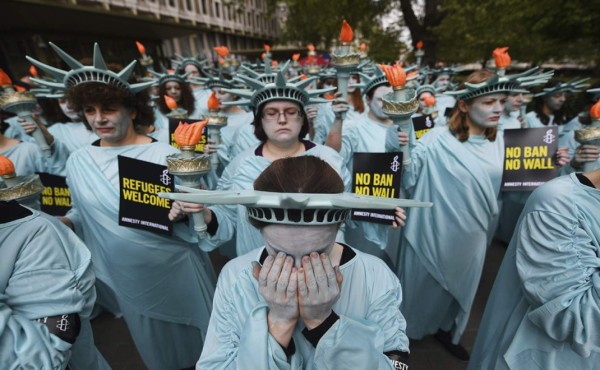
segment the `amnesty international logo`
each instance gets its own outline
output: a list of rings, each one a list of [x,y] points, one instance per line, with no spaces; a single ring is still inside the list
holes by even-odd
[[[397,172],[398,171],[400,167],[400,163],[398,161],[398,156],[395,156],[391,164],[390,168],[393,172]]]
[[[170,185],[171,181],[171,179],[168,173],[168,169],[164,169],[166,170],[163,170],[162,174],[160,177],[160,181],[166,186]]]
[[[543,138],[543,142],[547,144],[552,144],[555,140],[556,136],[552,134],[552,129],[548,129],[550,130],[547,130]]]

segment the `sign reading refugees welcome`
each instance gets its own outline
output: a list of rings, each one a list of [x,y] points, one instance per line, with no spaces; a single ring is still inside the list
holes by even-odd
[[[174,138],[174,133],[180,123],[186,123],[190,124],[199,121],[196,119],[181,119],[169,118],[169,139],[170,145],[178,149],[180,149]],[[207,142],[207,129],[205,126],[202,131],[202,135],[197,145],[194,151],[202,153],[204,152],[204,146]]]
[[[387,198],[399,198],[400,192],[402,165],[402,153],[398,152],[391,152],[387,153],[354,153],[353,158],[352,186],[353,192],[358,195],[365,195],[382,197]],[[352,210],[352,220],[365,221],[386,224],[392,224],[394,220],[395,210],[388,211],[361,209],[359,210]]]
[[[158,192],[174,192],[174,179],[168,172],[165,166],[118,155],[120,190],[119,225],[153,232],[161,234],[172,235],[172,223],[168,218],[168,214],[171,207],[171,201],[158,196]]]
[[[44,186],[44,189],[41,195],[41,210],[44,212],[53,216],[65,216],[67,212],[71,209],[71,196],[70,191],[67,185],[65,177],[44,173],[39,173],[40,180]]]
[[[428,131],[434,127],[435,125],[434,119],[429,115],[423,115],[412,118],[413,125],[416,139],[418,140],[422,136]]]
[[[502,180],[502,191],[531,191],[546,182],[557,176],[557,170],[555,167],[555,157],[558,147],[558,130],[556,126],[551,127],[504,130],[505,152],[504,168]]]

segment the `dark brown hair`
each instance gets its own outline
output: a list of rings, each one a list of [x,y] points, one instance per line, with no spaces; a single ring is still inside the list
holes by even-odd
[[[72,120],[66,116],[62,110],[59,104],[59,99],[38,97],[37,101],[42,110],[42,115],[47,121],[49,126],[56,123],[68,123]]]
[[[266,142],[268,138],[262,126],[262,121],[263,111],[266,104],[265,102],[264,104],[260,105],[256,111],[254,116],[254,120],[252,123],[254,126],[254,133],[258,140],[262,142],[262,143]],[[308,133],[310,128],[310,124],[306,114],[304,110],[298,103],[294,102],[298,107],[303,121],[302,127],[298,136],[298,140],[303,140]]]
[[[544,125],[549,125],[550,117],[544,113],[544,105],[546,105],[546,99],[550,97],[553,94],[549,94],[534,99],[534,106],[533,110],[536,114],[539,119]],[[568,121],[565,116],[565,103],[559,110],[553,112],[553,124],[558,125],[564,124]],[[561,82],[556,79],[551,79],[544,88],[551,88],[557,86]]]
[[[195,108],[195,99],[191,87],[189,83],[183,83],[175,81],[180,85],[181,91],[181,99],[179,103],[177,101],[178,107],[185,109],[188,113],[188,115],[193,115]],[[156,99],[156,103],[161,113],[166,114],[170,113],[171,111],[167,106],[163,95],[167,95],[166,90],[166,82],[159,86],[158,99]]]
[[[150,126],[154,124],[154,113],[149,103],[149,94],[145,91],[140,92],[135,95],[128,91],[123,90],[113,85],[96,82],[87,82],[66,90],[65,98],[73,105],[74,110],[83,111],[84,106],[92,104],[99,104],[104,107],[121,105],[130,110],[137,113],[133,120],[134,128],[138,133],[143,133],[147,130],[141,128],[145,126]],[[90,128],[84,114],[83,116],[83,122]]]
[[[468,113],[461,111],[458,106],[458,101],[452,112],[448,122],[449,129],[460,142],[464,142],[468,140],[469,136],[469,128],[467,120],[469,120]],[[469,75],[465,81],[471,83],[480,83],[486,81],[495,76],[495,73],[489,70],[482,69],[474,72]],[[497,134],[497,127],[489,127],[484,129],[484,134],[487,140],[494,141]],[[468,105],[472,103],[474,98],[464,102]],[[464,84],[458,88],[459,90],[464,88]]]
[[[273,192],[296,193],[334,194],[344,192],[344,183],[339,174],[326,162],[320,158],[308,155],[284,158],[273,161],[258,177],[254,182],[254,190]],[[249,218],[249,223],[260,229],[268,224],[266,223]]]

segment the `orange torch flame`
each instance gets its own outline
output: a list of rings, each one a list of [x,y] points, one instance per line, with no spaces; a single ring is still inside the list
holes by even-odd
[[[428,95],[424,97],[424,102],[427,107],[431,107],[435,105],[436,102],[435,97],[431,95]]]
[[[0,68],[0,86],[11,85],[12,85],[12,81],[8,75]]]
[[[504,69],[510,66],[511,60],[511,58],[507,51],[510,48],[506,47],[498,47],[500,48],[496,48],[493,52],[493,56],[495,60],[496,67],[502,69]]]
[[[359,50],[363,52],[366,51],[367,47],[367,44],[364,42],[362,42],[359,47]]]
[[[225,60],[222,58],[220,56],[217,60],[220,65],[225,64]]]
[[[300,77],[300,80],[303,81],[309,78],[308,77],[308,76],[304,74],[303,73]]]
[[[590,112],[590,116],[592,120],[599,120],[600,118],[600,100],[597,102],[591,107]]]
[[[271,46],[267,44],[265,44],[263,45],[265,52],[270,52],[271,50]]]
[[[312,44],[308,44],[307,47],[308,51],[312,52],[315,51],[315,46],[311,43]]]
[[[392,88],[396,89],[404,87],[406,83],[406,73],[404,69],[398,64],[392,66],[384,65],[378,65],[381,70],[385,73],[386,77]]]
[[[424,42],[420,40],[420,42],[419,40],[416,44],[416,46],[418,49],[422,49],[424,45],[423,43]]]
[[[143,44],[137,41],[135,41],[138,51],[140,54],[145,55],[146,51],[146,50]]]
[[[310,65],[314,64],[315,59],[313,55],[309,55],[308,58],[308,64],[312,64]]]
[[[174,137],[175,141],[179,147],[183,147],[196,146],[201,138],[203,129],[209,121],[204,119],[204,121],[200,121],[189,124],[180,122],[174,133]]]
[[[177,103],[175,99],[167,95],[165,95],[163,96],[167,107],[172,110],[176,109],[177,107]]]
[[[294,61],[298,61],[300,57],[301,54],[299,53],[295,53],[294,55],[293,53],[292,60]]]
[[[38,73],[37,68],[36,70],[35,66],[31,65],[29,69],[29,71],[30,75],[34,77],[38,77],[39,74]]]
[[[261,55],[261,60],[264,60],[265,59],[265,55],[264,51]]]
[[[342,43],[348,43],[352,42],[353,38],[353,31],[351,27],[347,22],[344,18],[340,34],[340,38],[339,38]]]
[[[13,177],[15,174],[15,168],[13,163],[8,157],[1,155],[0,156],[0,176],[7,177]]]
[[[216,46],[218,47],[214,47],[213,49],[219,56],[224,58],[228,56],[229,55],[229,51],[228,47],[224,46]]]
[[[210,112],[211,111],[218,111],[219,109],[220,103],[214,91],[213,91],[210,96],[207,102],[207,106]]]

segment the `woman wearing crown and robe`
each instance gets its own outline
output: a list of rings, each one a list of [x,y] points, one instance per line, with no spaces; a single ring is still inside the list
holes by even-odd
[[[265,83],[250,77],[239,75],[240,80],[254,90],[230,89],[224,90],[243,97],[237,104],[250,104],[254,109],[254,130],[256,137],[260,140],[260,144],[241,153],[228,165],[218,183],[217,190],[234,190],[251,189],[254,181],[270,163],[277,159],[307,155],[320,157],[329,163],[340,175],[349,187],[349,176],[340,156],[332,149],[304,139],[308,133],[309,125],[304,108],[307,103],[320,102],[320,98],[312,98],[324,92],[317,90],[304,90],[312,81],[311,77],[296,84],[286,81],[284,77],[286,66],[278,71],[274,82]],[[210,237],[199,242],[203,250],[210,251],[233,238],[235,233],[237,256],[264,245],[262,235],[248,223],[246,209],[241,206],[212,206],[205,209],[202,205],[196,205],[174,202],[172,220],[180,219],[186,213],[203,211]],[[396,223],[403,224],[404,215],[403,210],[398,209]]]
[[[519,85],[515,82],[498,81],[493,72],[483,70],[472,73],[466,80],[470,85],[454,93],[458,94],[458,102],[447,126],[433,128],[422,136],[411,151],[411,165],[402,176],[403,185],[410,197],[434,202],[435,207],[430,210],[411,209],[408,213],[411,221],[404,230],[400,243],[400,258],[397,272],[403,286],[404,298],[402,310],[407,318],[407,336],[416,339],[432,334],[454,355],[463,360],[468,360],[468,352],[458,344],[467,322],[481,273],[489,237],[489,231],[498,212],[497,199],[499,195],[504,153],[502,136],[497,134],[497,126],[507,94]],[[432,229],[425,231],[419,228],[425,225],[435,225]]]
[[[408,340],[404,332],[406,323],[399,309],[402,297],[399,281],[385,264],[377,258],[335,241],[338,229],[351,210],[347,207],[331,208],[310,197],[326,194],[331,201],[342,195],[345,185],[337,172],[327,162],[313,156],[306,155],[275,160],[255,180],[254,189],[264,192],[287,193],[307,193],[304,205],[281,201],[278,205],[269,201],[270,206],[248,203],[250,221],[260,232],[264,239],[264,244],[227,264],[220,275],[206,341],[197,369],[234,369],[250,366],[260,370],[277,369],[311,370],[338,369],[408,369]]]
[[[195,246],[196,238],[183,223],[174,224],[172,237],[118,225],[120,183],[117,156],[124,156],[148,162],[165,165],[167,155],[178,153],[176,149],[145,135],[146,126],[152,123],[152,110],[145,90],[152,82],[131,84],[127,81],[135,65],[134,61],[118,73],[108,71],[97,43],[94,47],[94,66],[83,66],[53,44],[50,45],[73,70],[62,71],[28,58],[38,67],[59,77],[66,96],[76,110],[82,110],[85,119],[100,139],[72,153],[67,163],[67,180],[71,191],[73,208],[63,220],[80,234],[91,252],[97,278],[116,299],[137,348],[146,366],[151,369],[180,369],[192,366],[200,354],[211,308],[213,292],[211,267],[206,262],[206,255]],[[58,84],[39,80],[41,84],[54,85]]]

